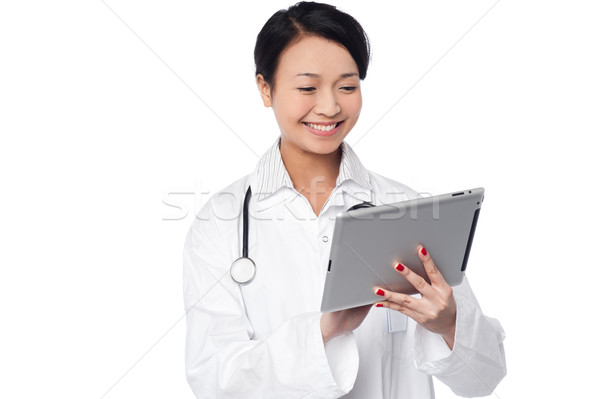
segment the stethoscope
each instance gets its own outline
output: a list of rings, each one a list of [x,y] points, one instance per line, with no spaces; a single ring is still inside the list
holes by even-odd
[[[231,266],[230,271],[231,278],[237,283],[241,285],[246,285],[252,282],[256,275],[256,264],[252,259],[248,257],[248,207],[250,199],[252,195],[250,185],[246,192],[243,205],[243,223],[242,256],[234,261]],[[348,212],[356,209],[375,206],[373,203],[364,201],[355,205],[348,209]]]

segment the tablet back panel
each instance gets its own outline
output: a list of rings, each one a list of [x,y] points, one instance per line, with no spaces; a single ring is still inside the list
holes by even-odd
[[[421,243],[428,250],[441,273],[450,285],[456,285],[462,281],[484,193],[483,187],[453,193],[344,212],[337,215],[332,241],[329,264],[320,311],[326,312],[375,303],[382,298],[372,292],[375,286],[412,295],[418,291],[393,268],[400,262],[429,281],[417,253],[417,248]]]

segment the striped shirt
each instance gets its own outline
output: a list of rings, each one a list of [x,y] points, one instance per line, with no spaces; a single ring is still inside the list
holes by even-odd
[[[280,151],[280,143],[281,137],[279,136],[272,146],[260,159],[254,172],[256,179],[252,185],[253,196],[258,201],[274,193],[282,187],[294,188],[293,184],[283,162]],[[348,180],[352,180],[364,189],[371,192],[372,188],[368,170],[363,166],[358,157],[349,145],[345,141],[341,143],[342,156],[338,176],[336,180],[336,187]]]

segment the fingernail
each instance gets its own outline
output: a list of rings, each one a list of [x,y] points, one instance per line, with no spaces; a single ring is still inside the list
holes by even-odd
[[[383,307],[383,305],[379,303],[378,304],[377,302],[376,307]]]
[[[378,289],[376,293],[376,294],[380,296],[384,296],[385,294],[385,292],[383,290],[379,289]]]
[[[396,271],[397,270],[401,272],[403,271],[405,267],[400,263],[398,263],[396,267]]]
[[[421,253],[424,257],[425,256],[427,255],[427,252],[425,248],[423,247],[422,246]]]

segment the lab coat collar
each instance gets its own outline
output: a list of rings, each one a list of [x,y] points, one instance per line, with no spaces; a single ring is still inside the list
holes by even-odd
[[[292,199],[298,196],[288,173],[282,160],[279,149],[281,137],[278,137],[270,148],[260,159],[250,180],[253,197],[257,209],[266,209],[278,203]],[[346,142],[341,142],[342,156],[339,173],[336,182],[333,201],[336,205],[344,206],[349,203],[353,204],[364,201],[371,201],[372,188],[368,170],[363,166],[358,157],[352,149]],[[350,199],[348,195],[355,199]]]

